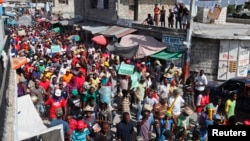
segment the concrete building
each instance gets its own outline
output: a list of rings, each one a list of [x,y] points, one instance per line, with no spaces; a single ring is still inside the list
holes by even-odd
[[[146,18],[148,13],[154,14],[153,13],[154,6],[157,2],[159,5],[159,7],[163,5],[165,6],[166,11],[169,11],[166,9],[172,8],[175,2],[176,1],[166,0],[162,1],[158,0],[150,0],[146,1],[134,0],[85,0],[78,3],[79,6],[82,6],[82,8],[77,8],[75,9],[76,15],[81,15],[87,19],[92,20],[110,23],[115,23],[119,19],[125,19],[137,21],[142,21]]]
[[[75,17],[75,7],[78,7],[77,2],[78,1],[80,0],[52,0],[52,8],[51,6],[52,13],[60,13],[67,14],[72,17]]]

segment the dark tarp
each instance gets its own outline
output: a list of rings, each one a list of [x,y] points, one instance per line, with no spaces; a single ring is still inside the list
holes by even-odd
[[[178,53],[174,52],[170,52],[166,50],[163,50],[163,51],[156,53],[150,56],[150,57],[164,60],[176,60],[182,57],[183,53],[184,52],[176,52]]]
[[[164,44],[150,36],[147,36],[130,34],[123,37],[122,38],[119,44],[117,43],[114,44],[114,52],[119,55],[127,58],[131,58],[134,57],[139,58],[143,58],[151,55],[166,49],[166,48],[165,44]],[[110,44],[108,48],[108,49],[112,48]],[[112,52],[112,49],[111,50]]]
[[[113,51],[114,53],[119,55],[120,56],[127,58],[132,58],[136,54],[139,47],[139,45],[135,45],[127,47],[124,47],[119,44],[120,43],[115,43],[114,45],[114,49]]]

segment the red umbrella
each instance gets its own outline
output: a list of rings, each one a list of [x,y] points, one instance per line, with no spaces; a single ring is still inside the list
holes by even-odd
[[[108,44],[108,42],[106,38],[102,35],[98,35],[94,37],[93,36],[92,41],[95,42],[97,44],[101,45],[105,45],[104,46]]]

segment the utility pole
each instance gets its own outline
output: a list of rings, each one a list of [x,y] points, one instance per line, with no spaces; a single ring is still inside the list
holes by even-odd
[[[195,0],[191,0],[190,5],[190,14],[189,12],[190,17],[188,23],[190,24],[187,27],[186,41],[185,45],[186,45],[185,57],[184,68],[184,81],[183,79],[184,85],[186,81],[189,76],[189,72],[190,60],[190,54],[191,42],[192,38],[193,24],[193,15],[195,8]]]

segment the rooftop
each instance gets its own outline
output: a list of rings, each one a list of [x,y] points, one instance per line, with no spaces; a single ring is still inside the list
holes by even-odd
[[[250,40],[250,25],[248,24],[231,23],[219,24],[207,24],[194,22],[193,27],[193,35],[191,36],[203,38],[218,39],[233,39],[246,40]]]

